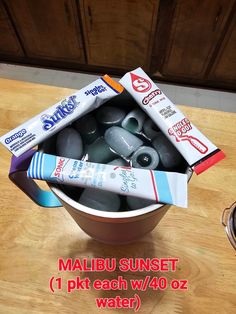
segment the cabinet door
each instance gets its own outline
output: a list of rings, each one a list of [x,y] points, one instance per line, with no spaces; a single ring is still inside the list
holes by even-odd
[[[209,79],[214,81],[221,82],[224,84],[228,84],[232,83],[232,85],[235,89],[236,83],[236,13],[233,9],[233,17],[228,30],[220,48],[211,71],[209,75]]]
[[[81,34],[79,24],[79,20],[76,3],[74,0],[42,0],[38,1],[30,0],[7,0],[6,4],[11,14],[13,20],[20,36],[27,56],[32,58],[53,60],[68,61],[83,63],[84,61],[84,56],[81,38]]]
[[[174,10],[173,19],[165,15],[167,27],[171,23],[169,34],[163,32],[163,39],[167,42],[162,63],[158,63],[160,59],[153,60],[155,71],[159,71],[164,77],[203,79],[215,49],[225,30],[226,24],[235,0],[227,0],[227,6],[225,0],[206,0],[202,1],[196,0],[183,0],[169,1],[175,4]],[[161,38],[157,38],[156,51],[153,53],[158,57],[158,39],[160,43]],[[162,19],[162,15],[157,17]]]
[[[113,68],[130,69],[140,65],[148,71],[152,46],[153,35],[158,8],[159,0],[106,0],[84,0],[79,2],[80,4],[83,25],[85,42],[87,50],[88,63],[92,65],[111,67]]]
[[[5,9],[1,1],[0,2],[0,55],[9,56],[23,56],[23,52],[21,48],[20,44],[16,35],[13,27]]]

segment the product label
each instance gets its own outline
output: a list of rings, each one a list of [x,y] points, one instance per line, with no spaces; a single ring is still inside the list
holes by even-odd
[[[155,97],[161,95],[162,93],[160,89],[156,89],[153,91],[145,97],[144,97],[142,101],[143,105],[148,105],[150,101],[154,100]]]
[[[17,139],[22,137],[27,133],[26,129],[21,129],[21,130],[11,135],[11,136],[6,138],[5,141],[6,144],[9,144]]]
[[[197,164],[203,161],[202,159],[205,158],[212,153],[216,153],[218,150],[216,146],[193,125],[184,115],[168,98],[148,76],[141,68],[138,68],[133,71],[125,74],[121,79],[120,82],[137,102],[140,106],[150,117],[153,121],[173,144],[186,160],[190,166],[192,166],[195,172]],[[217,156],[219,157],[216,159],[211,159],[210,166],[224,157],[223,153]],[[205,170],[209,167],[209,163],[205,162],[201,168],[201,172]],[[199,169],[198,174],[201,173]]]
[[[67,116],[72,114],[77,106],[79,105],[79,102],[76,101],[76,97],[75,95],[68,97],[68,100],[63,100],[60,105],[58,105],[55,111],[52,115],[45,114],[41,116],[41,120],[43,124],[43,130],[46,131],[50,130],[63,119],[65,119]]]
[[[55,168],[53,172],[53,176],[59,179],[63,182],[64,181],[63,176],[63,169],[66,159],[61,157],[60,157]]]
[[[185,207],[187,206],[187,175],[179,173],[147,170],[128,167],[124,167],[101,164],[72,159],[36,152],[31,161],[27,174],[30,178],[45,180],[51,182],[63,182],[67,184],[82,187],[90,187],[109,191],[120,194],[134,196],[152,200],[156,202],[172,204]]]
[[[176,141],[177,142],[184,141],[188,141],[191,146],[192,144],[192,147],[202,154],[206,154],[208,150],[208,148],[203,142],[196,138],[197,137],[187,135],[187,133],[191,131],[192,129],[192,127],[190,121],[186,118],[185,118],[180,121],[172,126],[172,127],[168,129],[168,132],[169,134],[174,136]]]
[[[0,138],[0,142],[10,150],[15,156],[19,156],[31,148],[37,145],[63,128],[85,114],[97,108],[105,102],[123,91],[123,87],[118,83],[114,81],[107,75],[106,75],[81,89],[70,96],[55,104],[24,123],[20,126],[9,132]]]
[[[97,87],[97,85],[93,88],[85,91],[84,94],[87,96],[91,94],[93,96],[95,96],[106,91],[107,89],[106,87],[102,85],[98,85]]]
[[[130,191],[138,189],[136,183],[138,179],[137,178],[135,175],[135,173],[130,170],[126,169],[124,170],[120,169],[120,171],[119,176],[120,176],[122,180],[121,191],[129,193]]]
[[[133,73],[130,73],[132,82],[133,89],[137,92],[142,93],[149,91],[151,89],[152,85],[150,81]]]

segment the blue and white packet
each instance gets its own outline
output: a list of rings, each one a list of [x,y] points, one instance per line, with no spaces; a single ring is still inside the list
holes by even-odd
[[[50,182],[71,185],[81,187],[87,187],[104,190],[117,193],[123,195],[127,195],[152,200],[157,203],[162,203],[171,204],[182,207],[187,207],[187,175],[179,173],[141,169],[123,166],[118,166],[88,162],[80,160],[71,159],[38,152],[36,152],[32,159],[27,174],[29,178],[44,180]]]

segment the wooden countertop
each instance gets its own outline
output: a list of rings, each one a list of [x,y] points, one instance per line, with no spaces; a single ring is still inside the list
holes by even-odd
[[[141,299],[141,307],[138,313],[236,313],[236,255],[228,240],[220,221],[223,209],[236,200],[236,114],[188,107],[180,106],[189,118],[217,145],[226,153],[227,158],[199,176],[194,175],[189,185],[189,205],[187,209],[172,207],[154,231],[136,243],[122,246],[113,246],[97,243],[86,235],[75,223],[64,208],[47,209],[37,206],[9,181],[8,172],[11,154],[1,145],[0,150],[0,225],[1,229],[0,244],[0,312],[5,314],[10,313],[68,313],[117,313],[117,310],[100,310],[96,307],[95,297],[113,297],[117,295],[130,297],[137,293]],[[62,274],[58,273],[57,262],[58,257],[69,258],[114,257],[118,260],[123,257],[143,258],[180,257],[176,272],[157,275],[166,277],[168,281],[176,278],[188,280],[189,289],[185,291],[172,291],[169,287],[163,291],[148,289],[143,292],[132,291],[129,287],[127,292],[88,290],[90,291],[76,291],[68,294],[65,289],[51,293],[49,287],[49,280],[53,275],[71,278],[82,274],[78,272]],[[4,79],[0,79],[0,135],[4,134],[29,118],[40,112],[72,92],[73,90]],[[141,273],[122,273],[118,270],[114,273],[86,273],[91,281],[104,278],[115,278],[120,275],[127,279],[136,279],[155,274],[147,272]],[[123,309],[118,312],[134,312],[134,310]]]

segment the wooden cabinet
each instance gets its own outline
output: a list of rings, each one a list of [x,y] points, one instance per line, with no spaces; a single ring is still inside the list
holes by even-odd
[[[228,19],[232,11],[235,0],[206,0],[202,1],[194,0],[185,0],[171,1],[167,0],[168,6],[163,0],[159,15],[160,19],[164,17],[165,21],[161,21],[167,26],[167,32],[164,32],[163,25],[159,25],[163,32],[162,36],[166,44],[164,50],[162,45],[158,45],[161,38],[160,30],[157,34],[156,43],[153,59],[153,74],[161,75],[162,77],[185,78],[192,80],[201,79],[205,77],[207,70],[211,63],[216,49],[224,33],[227,26]],[[170,13],[166,14],[167,9]],[[159,49],[162,49],[160,53]]]
[[[225,88],[236,89],[236,0],[101,0],[0,0],[0,60],[19,62],[43,66],[120,75],[130,70],[140,66],[154,78],[169,82]]]
[[[77,9],[76,1],[72,0],[40,0],[36,1],[28,0],[6,0],[6,4],[17,29],[25,50],[27,56],[32,58],[63,61],[67,61],[77,63],[84,63],[84,51],[81,38],[80,22]]]
[[[0,0],[0,55],[11,56],[19,57],[24,55],[23,51],[17,37],[13,26],[8,15],[2,2]]]
[[[223,85],[223,84],[231,86],[236,88],[236,13],[234,10],[232,19],[227,32],[218,51],[214,62],[209,75],[208,79],[213,82],[217,82]]]
[[[147,70],[149,69],[150,59],[152,47],[159,1],[155,0],[127,0],[123,1],[117,0],[84,0],[79,1],[80,5],[88,62],[88,64],[92,65],[126,69],[126,70],[140,66]]]

